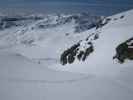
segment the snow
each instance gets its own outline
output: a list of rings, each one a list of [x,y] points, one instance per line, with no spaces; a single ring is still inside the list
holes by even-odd
[[[60,72],[54,71],[45,67],[31,62],[31,61],[24,57],[18,54],[6,52],[1,52],[0,55],[0,89],[0,96],[1,100],[39,100],[69,100],[79,100],[83,99],[84,100],[88,100],[88,98],[92,100],[102,100],[106,99],[111,100],[123,100],[127,99],[128,100],[132,100],[133,97],[132,92],[133,94],[132,88],[129,87],[129,85],[133,86],[131,85],[133,84],[125,85],[125,81],[122,76],[123,74],[126,78],[129,75],[124,75],[123,73],[119,79],[123,78],[122,79],[123,82],[114,79],[90,75],[85,75],[73,73],[65,72]],[[129,83],[131,83],[129,79]],[[131,71],[130,74],[132,74]]]
[[[132,30],[133,23],[132,19],[133,13],[131,16],[131,14],[133,11],[129,11],[129,13],[128,15],[126,11],[125,18],[123,19],[121,19],[117,21],[112,21],[101,29],[100,31],[100,35],[98,40],[94,41],[94,47],[95,51],[88,57],[87,61],[83,62],[84,63],[78,62],[78,61],[71,65],[67,65],[62,67],[62,66],[57,64],[56,66],[54,65],[49,67],[56,69],[57,70],[69,71],[72,72],[86,73],[99,74],[97,75],[101,74],[105,75],[106,74],[113,75],[118,73],[120,71],[121,67],[131,67],[133,64],[133,62],[130,66],[127,61],[124,65],[118,64],[117,63],[116,61],[113,61],[113,57],[115,54],[115,48],[120,44],[129,39],[133,36],[133,28]],[[123,14],[115,15],[115,17],[118,17],[124,14],[122,13]],[[113,18],[114,16],[110,18],[114,19]],[[118,72],[117,71],[118,68]]]
[[[40,21],[31,23],[24,27],[13,28],[0,31],[0,93],[0,100],[89,100],[133,100],[133,66],[133,62],[128,60],[124,64],[120,64],[116,61],[112,59],[116,52],[115,48],[121,43],[127,40],[133,36],[133,19],[133,10],[132,10],[115,15],[110,16],[111,20],[108,24],[98,30],[93,29],[80,33],[74,33],[74,22],[69,23],[52,28],[48,29],[37,29],[31,30],[31,28],[37,26],[35,25],[42,22]],[[91,54],[89,56],[85,62],[80,62],[76,60],[73,64],[67,64],[66,66],[62,66],[59,61],[60,54],[65,50],[74,44],[80,41],[80,40],[84,40],[92,33],[98,34],[100,38],[95,41],[92,41],[94,46],[94,52]],[[26,40],[33,39],[36,41],[29,44],[21,44],[22,40]],[[80,50],[86,48],[86,42],[82,41]],[[123,19],[119,19],[121,15],[125,15]],[[25,30],[24,35],[21,36],[22,30]],[[54,17],[53,23],[55,23],[56,17]],[[67,33],[71,33],[67,36],[65,34]],[[115,17],[118,20],[114,20]]]

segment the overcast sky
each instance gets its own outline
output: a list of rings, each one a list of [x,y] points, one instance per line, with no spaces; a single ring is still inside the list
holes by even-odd
[[[29,9],[36,10],[34,9],[49,11],[56,10],[60,11],[61,10],[65,10],[63,11],[67,10],[68,12],[74,10],[78,11],[81,10],[88,10],[93,12],[97,12],[99,11],[101,13],[107,13],[111,14],[119,12],[126,10],[131,9],[133,8],[133,0],[0,0],[0,8],[8,9],[10,10],[12,8],[19,10],[17,9],[21,8],[25,9]]]
[[[21,3],[19,4],[24,3],[24,4],[27,3],[32,3],[30,4],[34,3],[47,2],[52,2],[50,3],[55,2],[67,2],[72,3],[70,2],[79,3],[90,3],[94,4],[92,3],[99,4],[117,4],[121,5],[119,4],[125,5],[123,4],[128,5],[133,5],[133,0],[0,0],[0,4],[13,3],[11,4],[17,3],[17,4]]]

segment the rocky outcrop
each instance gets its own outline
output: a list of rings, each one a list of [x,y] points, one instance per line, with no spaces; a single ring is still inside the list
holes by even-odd
[[[72,46],[72,47],[64,51],[61,55],[60,61],[62,65],[64,65],[68,63],[70,64],[74,62],[75,58],[76,55],[78,51],[78,47],[81,45],[79,43]]]
[[[93,44],[91,42],[83,41],[78,42],[80,43],[75,44],[70,48],[64,51],[61,55],[60,61],[62,65],[68,64],[72,64],[76,59],[80,61],[85,61],[86,59],[94,50]]]
[[[124,63],[126,59],[131,60],[133,60],[133,37],[131,38],[117,46],[116,49],[116,55],[112,58],[114,59],[118,59],[119,63]]]

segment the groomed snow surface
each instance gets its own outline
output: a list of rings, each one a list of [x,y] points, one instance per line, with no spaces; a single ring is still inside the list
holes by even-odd
[[[16,43],[19,39],[15,40],[16,46],[14,43],[13,37],[18,35],[15,33],[13,34],[17,29],[16,28],[9,30],[0,31],[1,36],[0,39],[0,100],[133,100],[133,62],[128,60],[123,64],[119,64],[116,60],[113,61],[113,57],[115,54],[115,48],[121,43],[133,36],[133,10],[131,10],[126,12],[108,17],[112,19],[106,26],[99,30],[92,29],[78,34],[73,34],[73,26],[74,28],[73,22],[55,28],[44,30],[36,30],[32,31],[30,30],[26,32],[26,37],[28,33],[29,38],[34,35],[37,36],[37,31],[42,39],[38,40],[38,36],[34,43],[30,45],[24,45]],[[59,62],[59,58],[61,53],[75,43],[86,38],[90,34],[94,32],[99,32],[99,39],[93,42],[94,47],[95,51],[89,56],[85,62],[81,62],[77,61],[70,65],[62,66]],[[67,36],[64,34],[68,33],[71,35]],[[121,20],[120,16],[125,16]],[[9,38],[8,42],[4,41]],[[7,36],[3,36],[4,33]],[[9,31],[11,34],[8,34]],[[13,41],[13,43],[9,42]]]

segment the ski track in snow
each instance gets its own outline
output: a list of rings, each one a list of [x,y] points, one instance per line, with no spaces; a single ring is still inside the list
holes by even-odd
[[[93,79],[93,77],[89,75],[89,76],[84,77],[77,79],[64,80],[58,81],[59,80],[55,81],[43,80],[30,80],[22,79],[12,78],[5,80],[7,79],[2,79],[5,81],[19,83],[19,82],[22,83],[29,83],[42,84],[63,84],[72,83],[84,81],[90,79],[88,80]]]

